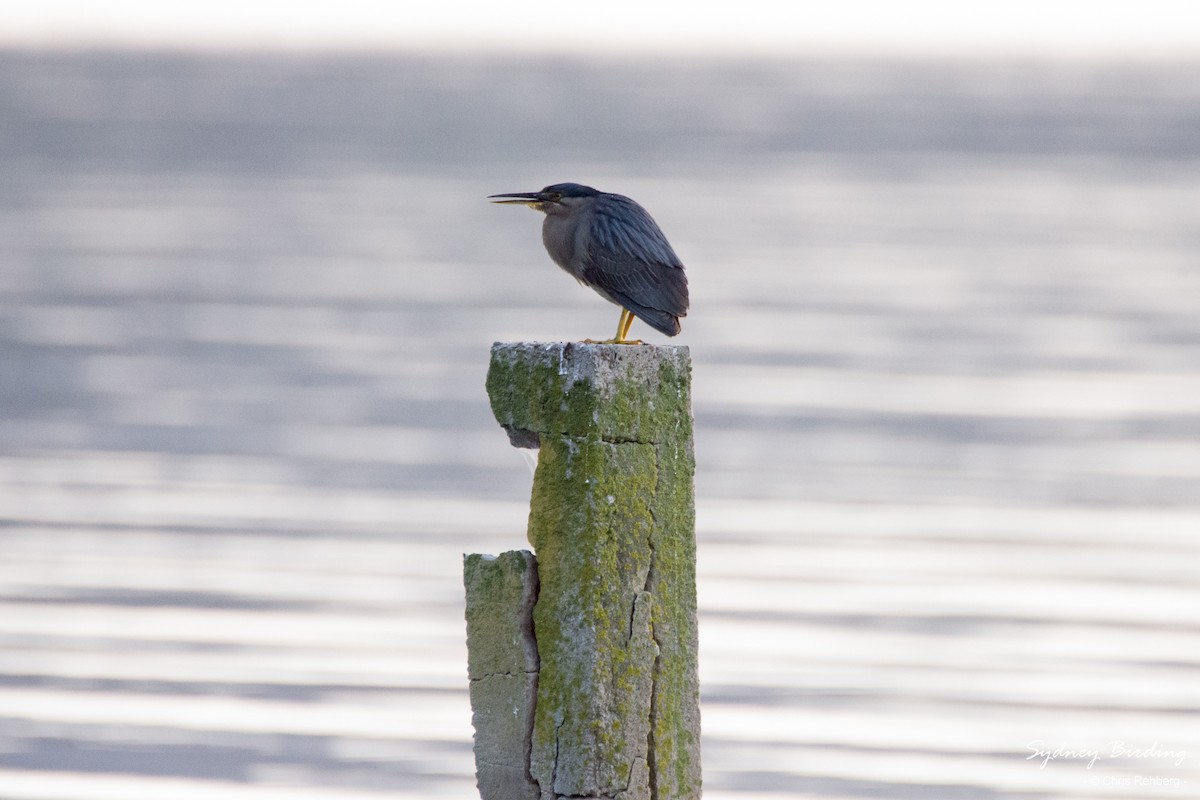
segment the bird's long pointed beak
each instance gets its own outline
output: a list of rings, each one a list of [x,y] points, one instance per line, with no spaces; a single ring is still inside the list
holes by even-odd
[[[500,204],[514,204],[533,205],[542,202],[538,192],[526,192],[524,193],[509,193],[493,195],[488,197],[495,203]],[[510,199],[495,199],[497,198],[512,198]]]

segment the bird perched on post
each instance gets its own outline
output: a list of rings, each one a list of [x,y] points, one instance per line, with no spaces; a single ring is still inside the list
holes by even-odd
[[[500,194],[489,197],[498,203],[526,205],[546,214],[543,224],[543,242],[551,258],[565,271],[609,301],[622,308],[616,336],[604,344],[641,344],[640,340],[628,340],[628,333],[635,316],[669,337],[680,333],[680,318],[686,316],[689,304],[687,280],[682,263],[658,226],[646,210],[630,198],[574,183],[550,185],[537,192]]]

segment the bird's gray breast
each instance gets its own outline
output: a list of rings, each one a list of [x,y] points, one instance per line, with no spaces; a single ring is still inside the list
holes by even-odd
[[[551,258],[563,269],[577,279],[581,279],[583,266],[585,242],[580,241],[579,234],[586,230],[586,224],[581,224],[586,214],[577,214],[569,217],[560,215],[548,214],[545,218],[542,232],[544,245]]]

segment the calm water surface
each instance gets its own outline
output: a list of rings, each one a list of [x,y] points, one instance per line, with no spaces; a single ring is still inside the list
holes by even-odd
[[[460,576],[460,554],[522,548],[531,470],[492,420],[482,385],[492,341],[610,336],[618,313],[557,271],[541,249],[537,215],[485,203],[484,196],[572,179],[634,196],[653,212],[690,269],[694,305],[680,338],[694,358],[705,775],[707,798],[1158,798],[1200,794],[1200,95],[1194,65],[617,62],[12,53],[0,58],[0,796],[16,800],[464,798],[474,794]]]

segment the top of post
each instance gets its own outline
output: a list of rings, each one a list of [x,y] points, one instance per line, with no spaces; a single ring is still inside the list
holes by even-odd
[[[551,433],[575,437],[592,437],[610,441],[657,443],[685,428],[690,437],[690,350],[685,346],[621,345],[579,343],[497,342],[492,347],[487,389],[496,419],[508,432],[515,447],[537,447],[542,434]]]

